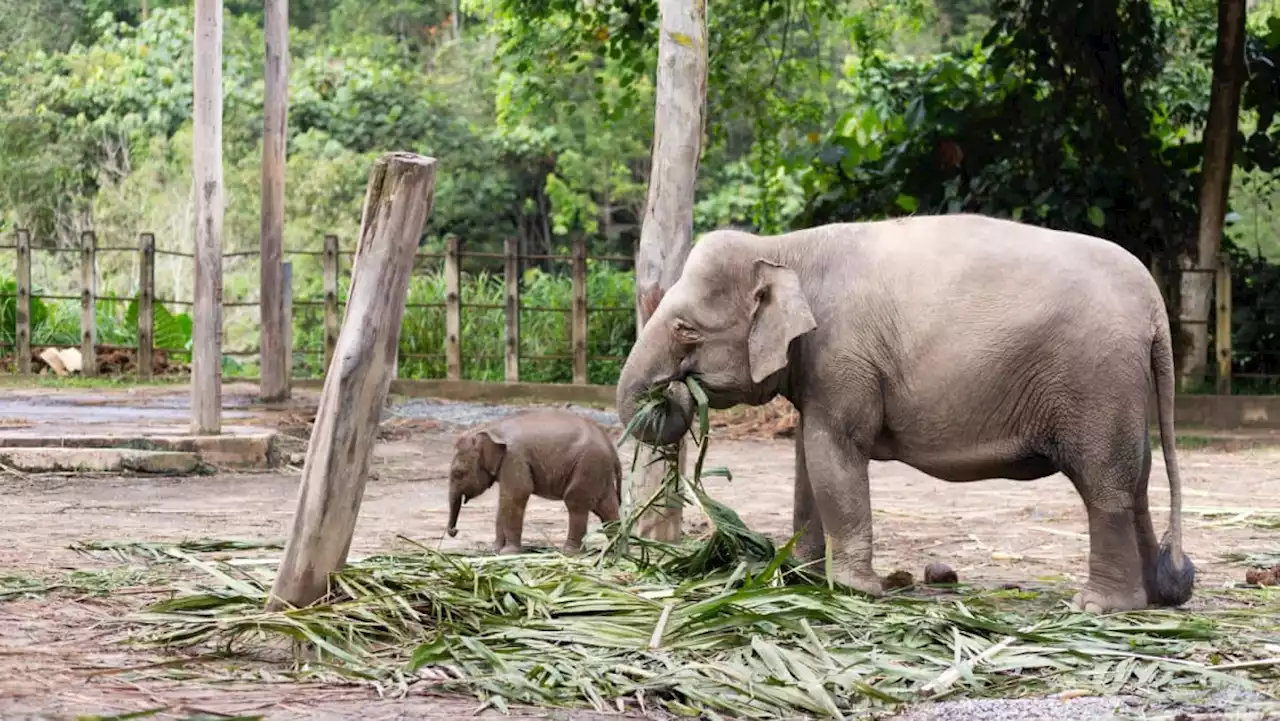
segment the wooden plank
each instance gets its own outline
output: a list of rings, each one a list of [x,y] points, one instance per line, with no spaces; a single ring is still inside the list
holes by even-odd
[[[339,288],[339,264],[338,239],[336,235],[326,235],[324,239],[323,255],[324,309],[323,331],[324,365],[326,375],[332,362],[338,338],[340,323],[338,296]]]
[[[81,236],[81,284],[82,288],[81,301],[81,339],[82,375],[88,377],[97,376],[96,345],[96,234],[92,231],[84,231]]]
[[[224,197],[222,159],[222,38],[223,6],[222,0],[195,0],[194,61],[193,162],[195,197],[194,291],[191,384],[192,434],[217,435],[221,430],[222,293],[222,235],[224,215]]]
[[[1232,268],[1230,258],[1226,253],[1222,253],[1219,258],[1215,275],[1216,316],[1215,339],[1215,347],[1217,363],[1216,393],[1220,395],[1232,395],[1232,316],[1233,312],[1232,295]]]
[[[708,57],[705,1],[699,0],[658,0],[660,33],[655,88],[655,117],[650,178],[636,269],[636,294],[640,312],[637,333],[653,313],[665,292],[677,281],[692,246],[693,205],[705,118],[705,106]],[[637,520],[636,529],[642,537],[674,543],[680,538],[683,513],[679,505],[660,500]],[[630,499],[641,504],[663,486],[664,464],[655,462],[656,449],[641,443],[636,472],[632,476]],[[678,448],[679,465],[684,468],[687,444],[681,441]]]
[[[460,267],[459,246],[458,240],[454,235],[446,238],[445,271],[446,295],[446,372],[448,380],[460,380],[462,376],[461,335]]]
[[[326,594],[329,574],[344,565],[356,523],[384,403],[391,380],[388,370],[397,345],[418,241],[433,203],[436,160],[408,153],[389,153],[378,158],[370,172],[361,226],[359,247],[333,369],[326,375],[304,465],[292,528],[267,606],[269,610],[310,604]]]
[[[16,304],[15,313],[16,354],[17,373],[24,375],[32,374],[31,327],[31,240],[28,230],[18,230],[16,241]]]
[[[285,208],[285,176],[288,87],[288,0],[264,0],[264,32],[265,44],[263,140],[261,170],[260,215],[260,365],[261,369],[260,398],[267,402],[281,401],[290,397],[288,360],[285,349],[285,336],[290,333],[282,305],[283,280],[282,273]]]
[[[291,262],[282,262],[282,319],[285,329],[283,334],[284,378],[284,384],[287,390],[292,388],[293,348],[293,290],[292,281],[293,275]]]
[[[505,300],[504,314],[505,324],[505,379],[507,383],[519,383],[520,315],[520,281],[518,240],[514,238],[507,238],[504,243],[504,266]]]
[[[572,256],[572,316],[571,335],[573,367],[572,376],[574,384],[586,384],[588,376],[588,330],[586,276],[586,242],[584,237],[578,237],[573,241]]]
[[[138,345],[137,364],[137,376],[139,380],[150,381],[153,376],[154,324],[155,251],[154,234],[144,232],[140,237],[140,263],[137,324]]]

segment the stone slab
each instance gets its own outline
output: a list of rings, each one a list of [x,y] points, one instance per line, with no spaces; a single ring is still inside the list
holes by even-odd
[[[192,453],[111,448],[67,448],[42,447],[38,448],[12,448],[0,449],[0,462],[22,472],[65,472],[110,473],[131,472],[170,475],[186,475],[196,472],[200,466],[200,459]]]
[[[156,433],[56,433],[47,427],[35,429],[5,429],[0,432],[0,449],[47,449],[126,450],[193,454],[203,463],[218,467],[244,469],[248,468],[263,469],[278,467],[281,463],[276,442],[277,432],[259,430],[231,435],[202,436]]]

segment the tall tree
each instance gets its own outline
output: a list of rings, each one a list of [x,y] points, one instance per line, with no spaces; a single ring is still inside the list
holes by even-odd
[[[655,90],[655,122],[647,205],[642,225],[636,268],[637,331],[642,328],[657,307],[664,293],[678,280],[692,245],[694,199],[705,123],[708,59],[705,0],[659,0],[660,31]],[[641,536],[664,541],[678,541],[682,523],[682,509],[677,505],[664,506],[660,501],[638,520],[637,527]],[[631,501],[642,503],[662,486],[663,474],[662,464],[651,464],[653,448],[642,449],[641,476],[632,483]],[[684,461],[684,443],[679,448],[680,463]]]
[[[260,265],[260,396],[265,401],[281,401],[290,396],[285,340],[291,329],[283,307],[283,241],[285,210],[285,166],[288,93],[288,0],[266,0],[264,18],[265,57],[263,137],[261,170]]]
[[[193,188],[195,199],[194,265],[195,271],[192,345],[192,434],[220,433],[222,321],[222,233],[225,210],[222,159],[222,0],[197,0],[194,35]]]
[[[1234,159],[1241,95],[1246,72],[1244,57],[1246,33],[1246,0],[1218,0],[1217,40],[1214,55],[1209,114],[1203,133],[1203,157],[1200,180],[1198,233],[1194,256],[1187,252],[1181,259],[1181,266],[1211,270],[1217,267]],[[1183,273],[1180,286],[1184,318],[1209,320],[1214,275],[1207,272]],[[1208,353],[1208,322],[1188,324],[1186,333],[1191,341],[1182,348],[1184,356],[1180,365],[1184,384],[1197,382],[1207,377],[1206,368]]]

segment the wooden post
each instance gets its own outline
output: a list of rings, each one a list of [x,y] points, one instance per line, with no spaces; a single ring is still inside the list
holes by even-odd
[[[15,322],[16,347],[15,351],[18,373],[26,375],[32,373],[31,327],[31,244],[29,231],[18,229],[16,243],[16,293]]]
[[[195,435],[213,435],[221,432],[222,270],[222,230],[224,215],[222,152],[222,24],[223,4],[221,0],[195,0],[194,61],[193,160],[196,218],[194,259],[195,273],[193,319],[191,394],[192,413],[191,432]]]
[[[82,375],[88,377],[97,376],[96,345],[96,234],[92,231],[84,231],[81,236],[82,243],[81,258],[81,283],[82,287],[81,308],[81,337]]]
[[[572,362],[573,367],[572,376],[574,384],[586,384],[588,379],[587,348],[588,321],[587,314],[586,267],[586,239],[580,236],[573,241],[572,258],[572,324],[571,328]]]
[[[282,280],[288,80],[288,0],[264,0],[264,32],[265,42],[263,143],[261,168],[260,217],[260,388],[260,399],[266,402],[282,401],[290,397],[285,338],[292,330],[287,327],[281,297],[284,287]]]
[[[339,265],[338,238],[334,235],[326,235],[324,239],[323,258],[324,306],[323,336],[325,377],[328,375],[328,369],[332,362],[338,338],[340,322],[338,297],[339,289]]]
[[[507,238],[504,243],[505,319],[505,382],[510,383],[519,383],[520,314],[519,265],[518,239]]]
[[[293,300],[292,277],[292,262],[283,262],[281,267],[282,271],[282,321],[284,325],[285,331],[282,337],[284,364],[284,385],[286,389],[291,388],[293,361]]]
[[[1215,274],[1216,316],[1215,343],[1217,364],[1216,393],[1220,395],[1232,395],[1232,316],[1233,312],[1232,297],[1232,268],[1230,258],[1226,253],[1221,253]]]
[[[446,240],[445,275],[446,295],[446,370],[448,379],[456,381],[462,379],[462,365],[460,336],[461,332],[460,271],[459,242],[456,236],[449,236]]]
[[[140,268],[137,323],[138,346],[137,361],[137,375],[139,380],[148,381],[153,378],[154,321],[155,243],[154,234],[144,232],[140,237]]]
[[[660,30],[655,88],[656,107],[652,151],[651,173],[636,268],[636,297],[640,312],[637,333],[644,326],[663,296],[679,277],[692,246],[694,197],[705,119],[705,105],[708,62],[706,7],[704,0],[658,0]],[[668,505],[660,500],[637,520],[636,528],[642,537],[668,542],[678,541],[682,530],[682,509],[678,503]],[[641,443],[636,464],[641,470],[632,476],[631,500],[642,503],[663,487],[664,464],[653,462],[657,456],[654,448]],[[678,464],[684,468],[687,445],[682,440],[677,447]]]
[[[436,160],[408,153],[390,153],[379,157],[370,171],[359,240],[358,261],[354,269],[334,366],[326,375],[304,465],[291,532],[266,608],[270,610],[307,605],[326,594],[329,574],[345,564],[363,494],[379,422],[390,383],[389,366],[397,347],[417,242],[432,207]]]

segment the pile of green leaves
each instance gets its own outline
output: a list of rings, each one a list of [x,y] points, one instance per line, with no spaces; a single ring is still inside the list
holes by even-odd
[[[318,656],[296,670],[301,676],[358,678],[405,689],[410,685],[474,694],[487,706],[503,709],[512,704],[667,712],[706,717],[774,718],[803,716],[834,717],[925,698],[1030,696],[1065,689],[1181,697],[1224,686],[1280,690],[1276,666],[1257,658],[1277,638],[1280,601],[1265,591],[1250,598],[1254,607],[1203,614],[1148,612],[1104,617],[1072,611],[1062,596],[1009,590],[934,599],[896,595],[876,601],[835,587],[790,558],[795,536],[779,548],[746,527],[736,513],[708,497],[699,479],[719,471],[702,469],[709,440],[705,395],[694,381],[688,383],[701,408],[693,440],[699,447],[694,473],[684,478],[668,448],[657,459],[668,466],[667,484],[618,523],[603,526],[604,539],[589,537],[588,553],[576,558],[536,551],[514,556],[449,555],[417,544],[414,552],[368,557],[331,575],[332,593],[316,605],[280,612],[263,611],[272,580],[261,563],[226,564],[188,558],[208,574],[204,583],[137,614],[138,641],[166,647],[218,646],[228,653],[250,654],[300,641]],[[714,526],[709,539],[667,545],[630,536],[637,516],[665,496],[699,504]],[[662,413],[660,398],[644,402],[639,424]]]

